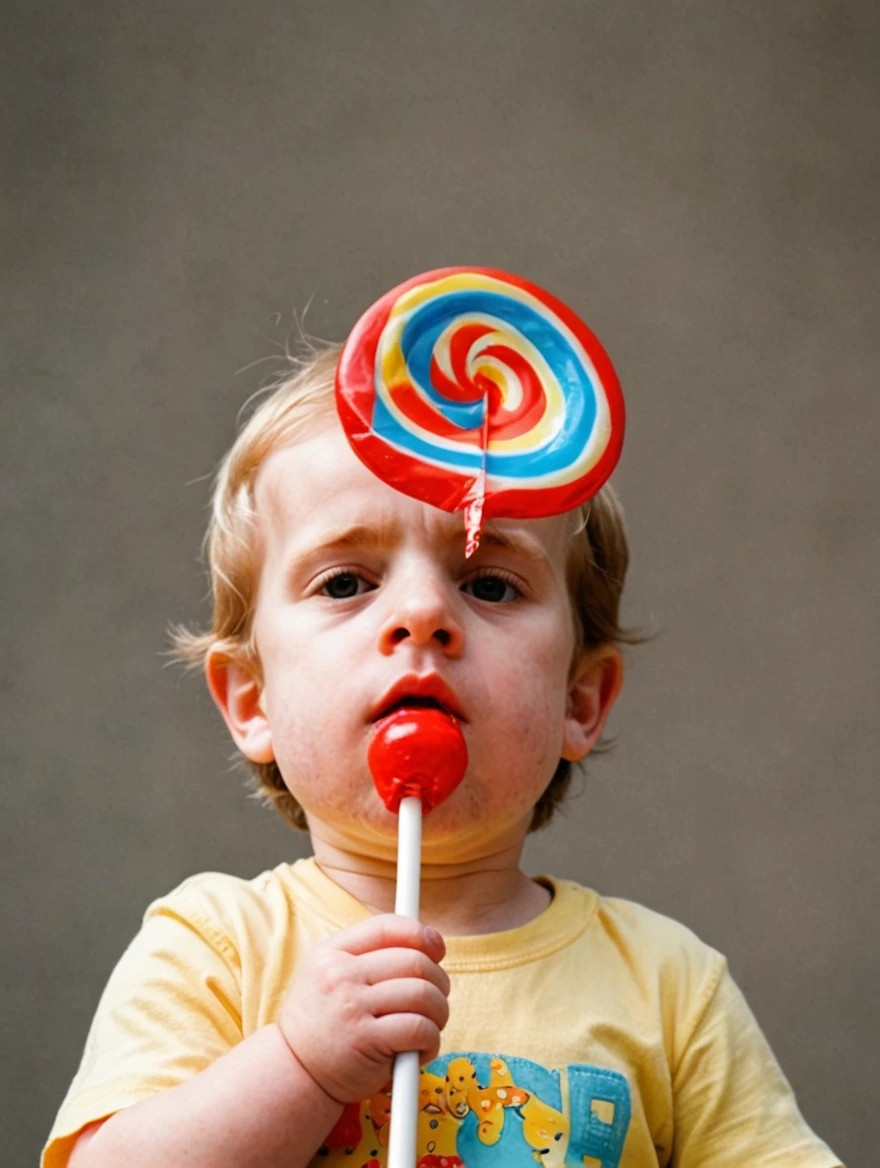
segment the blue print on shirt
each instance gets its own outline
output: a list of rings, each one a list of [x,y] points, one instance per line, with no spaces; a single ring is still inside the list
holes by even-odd
[[[527,1059],[474,1052],[443,1055],[421,1070],[416,1168],[535,1168],[536,1163],[551,1168],[583,1168],[585,1163],[607,1168],[618,1168],[631,1116],[631,1096],[626,1078],[618,1072],[585,1064],[570,1065],[563,1070],[550,1070]],[[314,1163],[345,1164],[352,1168],[382,1168],[386,1164],[391,1093],[387,1089],[360,1104],[349,1105]]]

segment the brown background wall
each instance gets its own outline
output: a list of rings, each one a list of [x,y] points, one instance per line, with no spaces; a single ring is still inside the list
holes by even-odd
[[[585,315],[615,358],[627,395],[631,423],[617,483],[629,510],[634,557],[627,613],[633,623],[652,621],[661,635],[629,656],[628,683],[615,718],[618,750],[597,764],[565,820],[529,845],[531,870],[549,868],[679,917],[727,953],[813,1124],[851,1164],[874,1162],[880,1031],[876,686],[877,472],[878,69],[880,10],[875,3],[488,2],[56,3],[7,3],[2,293],[6,580],[4,668],[3,1099],[9,1164],[32,1163],[75,1067],[100,988],[149,900],[199,868],[254,874],[307,846],[247,801],[229,764],[230,746],[201,686],[162,666],[166,621],[202,619],[204,583],[196,560],[211,470],[232,436],[237,408],[258,385],[302,308],[312,332],[341,340],[362,310],[395,282],[429,267],[467,262],[508,268],[547,286]]]

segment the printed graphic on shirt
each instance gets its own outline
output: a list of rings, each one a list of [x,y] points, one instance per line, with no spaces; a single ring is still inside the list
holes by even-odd
[[[536,1163],[551,1168],[618,1168],[631,1115],[631,1096],[626,1078],[618,1072],[589,1065],[571,1065],[561,1070],[549,1070],[527,1059],[478,1053],[454,1053],[440,1057],[421,1070],[417,1168],[534,1168]],[[344,1165],[348,1168],[386,1168],[391,1097],[390,1085],[363,1103],[348,1105],[313,1162],[317,1165]]]

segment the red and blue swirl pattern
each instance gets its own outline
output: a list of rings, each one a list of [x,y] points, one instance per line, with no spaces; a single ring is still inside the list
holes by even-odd
[[[344,346],[337,373],[337,405],[341,421],[355,452],[372,471],[398,490],[449,511],[466,510],[478,501],[484,517],[544,517],[569,510],[590,499],[609,477],[619,457],[624,432],[624,405],[617,376],[599,340],[571,310],[539,287],[511,274],[480,268],[446,268],[415,277],[387,293],[358,322]]]

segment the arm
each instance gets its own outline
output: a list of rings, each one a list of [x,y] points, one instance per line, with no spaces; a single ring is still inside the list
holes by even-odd
[[[115,1114],[97,1128],[85,1129],[69,1161],[69,1168],[108,1168],[122,1164],[135,1168],[157,1165],[187,1164],[187,1168],[234,1166],[238,1168],[306,1165],[338,1118],[343,1106],[320,1088],[291,1052],[277,1024],[258,1031],[193,1079]]]
[[[445,950],[439,934],[405,918],[377,915],[316,946],[305,959],[277,1021],[250,1036],[192,1078],[118,1112],[99,1126],[84,1129],[68,1163],[75,1168],[159,1168],[180,1164],[190,1168],[295,1168],[308,1165],[341,1114],[344,1103],[360,1101],[379,1091],[389,1079],[395,1053],[418,1048],[428,1060],[436,1055],[447,1016],[448,977],[438,964]]]

